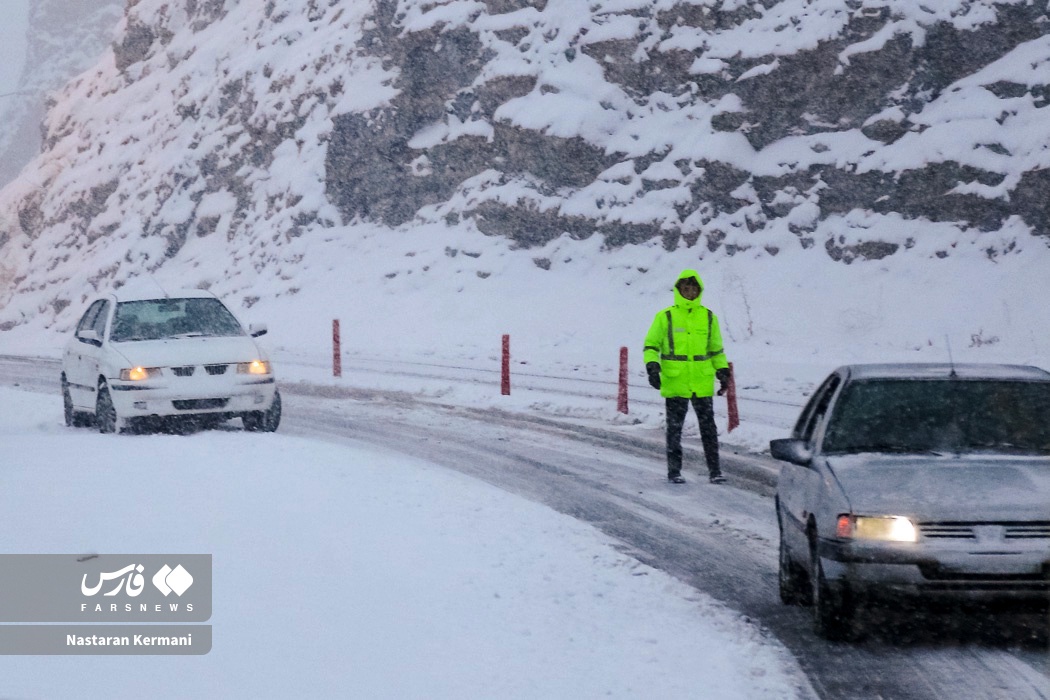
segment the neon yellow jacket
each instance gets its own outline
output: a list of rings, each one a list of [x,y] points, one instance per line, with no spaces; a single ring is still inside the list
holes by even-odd
[[[685,269],[675,282],[692,276],[700,284],[701,295],[691,301],[683,298],[675,285],[674,292],[674,305],[658,312],[646,336],[643,356],[645,363],[658,362],[661,366],[661,397],[710,397],[714,395],[715,373],[717,369],[728,368],[728,361],[725,355],[718,319],[710,310],[701,305],[703,282],[695,270]]]

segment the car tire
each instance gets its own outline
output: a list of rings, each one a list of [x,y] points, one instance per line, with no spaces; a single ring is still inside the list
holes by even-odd
[[[75,413],[68,384],[64,374],[61,379],[61,386],[63,402],[64,422],[67,427],[74,426]]]
[[[100,383],[96,400],[95,421],[100,433],[107,434],[121,432],[121,420],[118,416],[108,388],[105,383]]]
[[[242,420],[245,430],[255,432],[272,432],[276,431],[280,423],[282,410],[280,394],[275,391],[274,398],[270,408],[266,411],[256,411],[244,414]]]
[[[780,534],[778,576],[780,600],[783,604],[791,606],[802,606],[809,605],[811,601],[811,594],[804,573],[799,565],[792,561],[783,533],[782,528]]]
[[[852,639],[854,635],[854,625],[855,607],[847,589],[830,586],[825,577],[815,538],[811,543],[811,568],[810,573],[814,631],[822,638],[834,641],[843,641]]]
[[[63,374],[61,382],[63,400],[64,420],[66,427],[84,427],[91,423],[89,416],[74,409],[68,382]]]
[[[264,418],[264,413],[260,411],[255,411],[242,414],[242,419],[244,430],[254,432],[261,431]]]

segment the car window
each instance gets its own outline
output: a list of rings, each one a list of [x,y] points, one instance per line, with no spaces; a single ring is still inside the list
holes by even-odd
[[[97,332],[100,339],[104,337],[105,328],[109,313],[110,303],[109,301],[104,301],[98,311],[91,326]]]
[[[181,298],[123,302],[118,304],[115,312],[111,337],[112,342],[122,342],[170,338],[232,336],[244,335],[244,331],[234,316],[218,299],[202,298]]]
[[[794,431],[795,438],[803,440],[808,443],[812,441],[814,432],[826,413],[830,401],[841,382],[839,374],[831,374],[813,395],[802,413]]]
[[[88,309],[82,317],[77,326],[75,334],[79,336],[82,331],[93,326],[96,317],[104,301],[100,299],[95,301]]]
[[[837,404],[824,439],[823,452],[980,452],[985,451],[1028,454],[1050,454],[1050,382],[945,379],[940,380],[887,379],[859,381],[849,384]]]

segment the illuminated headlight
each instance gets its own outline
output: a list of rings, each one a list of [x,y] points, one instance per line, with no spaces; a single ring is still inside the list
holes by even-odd
[[[898,542],[917,542],[917,531],[915,526],[908,518],[900,516],[868,516],[840,515],[837,522],[837,536],[843,538]]]
[[[128,369],[122,369],[120,372],[120,379],[124,381],[140,381],[161,376],[161,368],[145,368],[140,366]]]
[[[240,374],[266,375],[271,373],[271,367],[269,361],[262,361],[257,360],[247,363],[238,363],[237,368],[237,372]]]

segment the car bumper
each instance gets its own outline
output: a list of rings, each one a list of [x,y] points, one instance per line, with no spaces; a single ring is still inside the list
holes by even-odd
[[[1006,544],[978,549],[966,548],[935,548],[918,545],[894,545],[823,540],[819,548],[826,578],[848,587],[853,591],[874,597],[887,596],[982,602],[1002,600],[1028,600],[1041,603],[1050,602],[1050,543],[1032,544]]]
[[[216,414],[241,414],[253,411],[264,411],[271,407],[276,390],[275,377],[220,376],[214,377],[205,377],[182,379],[177,383],[110,381],[111,398],[119,416],[127,419],[189,415]]]

